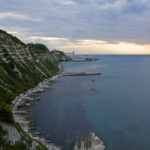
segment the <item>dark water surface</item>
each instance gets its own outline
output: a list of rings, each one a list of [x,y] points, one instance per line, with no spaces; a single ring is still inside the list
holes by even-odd
[[[74,145],[76,136],[86,136],[88,133],[93,132],[103,140],[107,150],[150,150],[150,56],[136,55],[97,55],[100,59],[99,61],[91,62],[75,62],[63,64],[65,72],[85,71],[92,72],[102,72],[101,76],[62,77],[58,79],[56,83],[54,83],[51,89],[43,93],[39,96],[41,100],[32,107],[32,120],[36,123],[37,131],[39,131],[46,137],[56,144],[63,146],[65,150],[71,150],[73,145]]]

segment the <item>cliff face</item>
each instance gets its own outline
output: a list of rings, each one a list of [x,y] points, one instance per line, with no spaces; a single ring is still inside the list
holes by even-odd
[[[1,117],[1,113],[3,118],[0,119],[10,120],[8,105],[6,104],[10,104],[12,99],[18,94],[34,86],[39,82],[46,78],[50,77],[60,70],[58,68],[58,63],[61,61],[65,61],[69,59],[63,52],[58,51],[54,51],[50,52],[44,45],[40,44],[30,44],[26,45],[18,39],[7,33],[3,31],[0,31],[0,96],[1,94],[0,101],[0,115]],[[7,116],[6,114],[8,114],[8,118]]]
[[[42,44],[29,44],[27,45],[22,42],[17,38],[5,32],[0,30],[0,121],[6,121],[13,124],[13,120],[10,108],[11,103],[14,98],[19,94],[35,86],[41,81],[54,75],[55,74],[59,71],[58,64],[61,61],[66,61],[71,59],[62,52],[56,50],[51,52]],[[7,144],[3,140],[2,138],[2,134],[0,134],[0,143],[4,142],[5,143],[3,145]],[[0,148],[1,148],[1,144],[0,144]]]

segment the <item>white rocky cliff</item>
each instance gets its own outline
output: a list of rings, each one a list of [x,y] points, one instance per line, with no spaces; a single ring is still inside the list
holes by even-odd
[[[95,133],[90,133],[88,137],[84,138],[77,139],[76,142],[75,146],[73,150],[104,150],[105,148],[104,144],[103,143],[99,138],[99,137],[96,136]]]

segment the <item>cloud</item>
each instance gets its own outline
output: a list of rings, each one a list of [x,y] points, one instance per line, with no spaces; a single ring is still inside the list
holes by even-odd
[[[53,0],[58,3],[67,5],[74,4],[74,1],[70,0]]]
[[[85,39],[81,39],[83,40],[78,40],[78,43],[75,44],[82,46],[80,45],[86,46],[84,45],[88,46],[92,46],[97,45],[105,44],[108,42],[99,40]]]
[[[103,9],[120,9],[126,5],[127,1],[125,0],[117,0],[113,1],[97,1],[97,3],[98,3],[100,8]]]
[[[40,37],[36,36],[32,36],[28,38],[33,39],[47,40],[45,41],[49,40],[52,41],[59,40],[57,41],[62,40],[69,40],[67,38],[63,38],[53,37],[42,37],[38,36]]]
[[[69,51],[73,50],[77,53],[85,54],[85,51],[88,54],[121,54],[150,54],[150,44],[144,44],[144,45],[133,43],[126,42],[110,43],[106,41],[92,40],[83,39],[83,40],[76,41],[76,43],[70,42],[67,43],[69,44],[60,47],[60,49],[62,49],[67,52],[71,52]]]
[[[0,20],[7,18],[13,18],[19,20],[27,20],[34,21],[32,20],[37,21],[40,19],[34,19],[30,17],[27,15],[14,12],[0,12]]]
[[[15,0],[6,0],[1,2],[1,7],[0,16],[1,26],[7,29],[13,28],[12,32],[18,32],[14,35],[21,37],[25,42],[31,40],[48,44],[50,48],[56,47],[61,48],[67,46],[71,44],[77,44],[76,47],[80,44],[87,46],[87,50],[91,45],[101,45],[102,44],[106,46],[109,43],[119,43],[121,40],[125,43],[134,43],[138,45],[148,45],[150,42],[150,5],[149,0],[31,0],[21,0],[23,1]],[[20,31],[21,28],[27,30]]]

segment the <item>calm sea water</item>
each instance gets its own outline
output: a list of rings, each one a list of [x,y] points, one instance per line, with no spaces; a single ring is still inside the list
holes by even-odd
[[[99,57],[100,61],[90,62],[75,62],[63,64],[64,70],[66,72],[84,71],[93,72],[101,72],[102,76],[90,76],[62,77],[57,80],[57,82],[53,84],[52,88],[38,96],[42,99],[32,107],[32,119],[36,124],[37,129],[36,130],[41,132],[43,136],[55,143],[64,147],[65,150],[71,150],[73,145],[74,145],[76,136],[85,136],[91,132],[95,132],[98,137],[102,140],[106,146],[106,150],[150,150],[150,56],[134,55],[97,55],[91,57]]]

